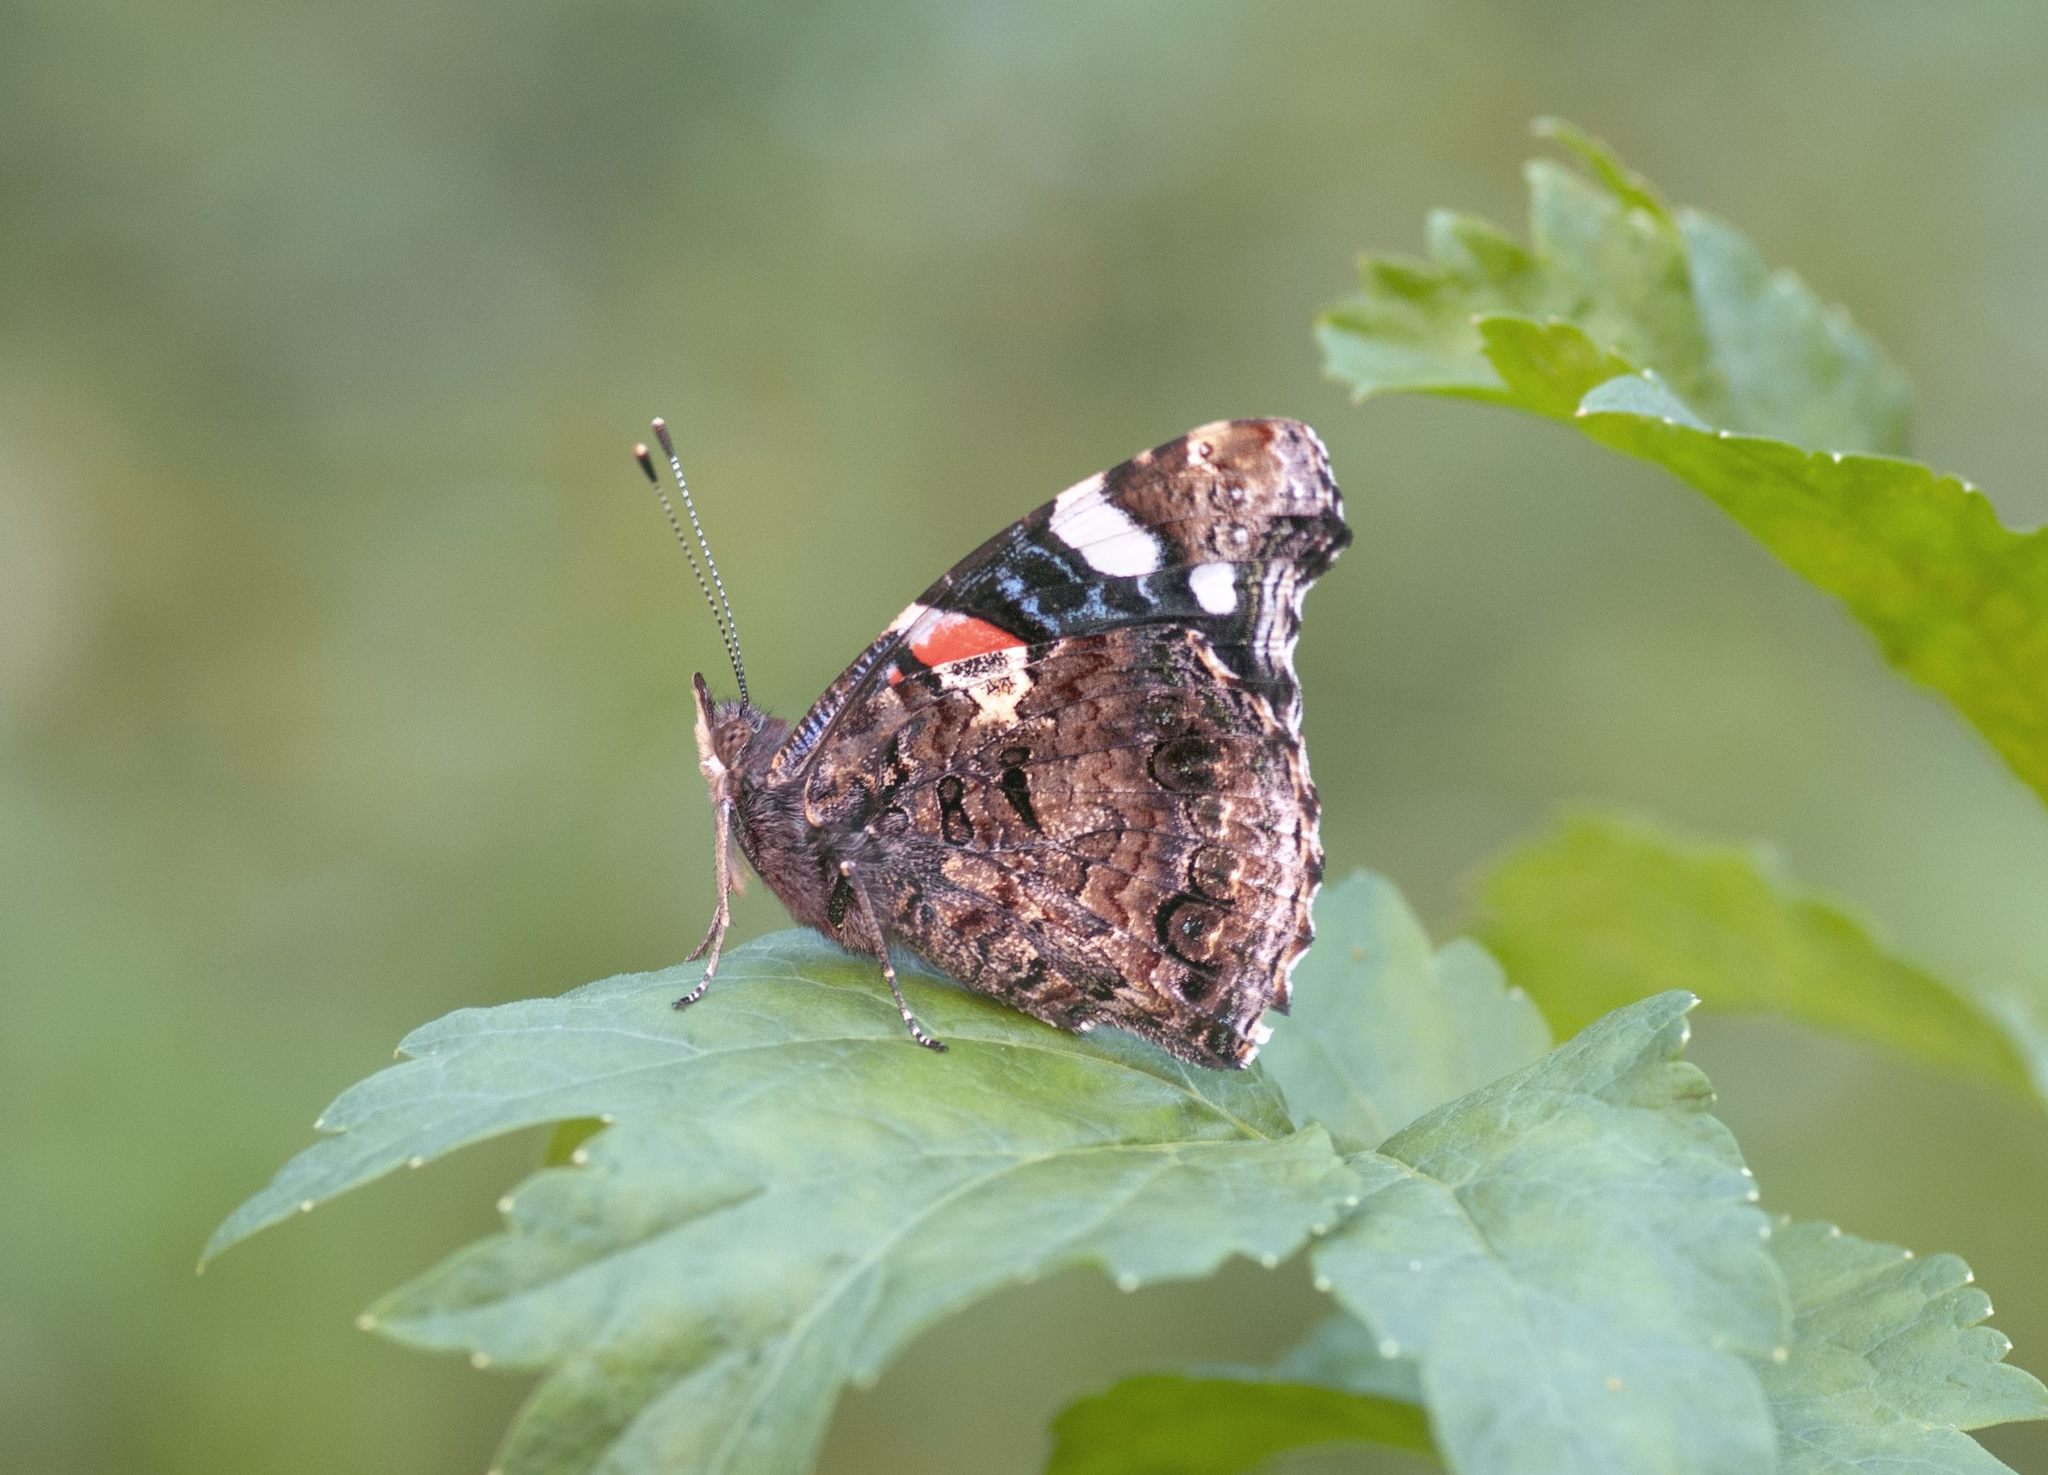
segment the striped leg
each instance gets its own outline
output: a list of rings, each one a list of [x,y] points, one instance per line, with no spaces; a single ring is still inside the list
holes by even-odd
[[[875,953],[905,1026],[918,1045],[942,1054],[948,1047],[927,1032],[915,1017],[904,998],[890,957],[887,937],[877,912],[864,887],[854,875],[855,866],[849,861],[840,861],[839,872],[847,880],[875,941]]]
[[[716,877],[717,902],[709,928],[702,942],[683,961],[693,961],[708,954],[706,970],[699,984],[674,1002],[672,1007],[679,1010],[699,1001],[715,976],[721,955],[723,940],[731,921],[729,897],[733,887],[729,848],[731,801],[719,802],[716,818],[714,862]]]

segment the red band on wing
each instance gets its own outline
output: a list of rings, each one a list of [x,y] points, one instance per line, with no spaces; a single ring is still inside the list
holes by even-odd
[[[930,628],[911,644],[911,653],[928,666],[933,667],[1004,649],[1023,648],[1025,642],[996,626],[975,616],[948,611],[940,612]]]

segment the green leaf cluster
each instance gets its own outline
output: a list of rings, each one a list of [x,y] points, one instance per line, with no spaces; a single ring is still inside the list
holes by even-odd
[[[465,1351],[478,1364],[547,1371],[501,1453],[505,1471],[791,1471],[807,1466],[841,1386],[873,1379],[915,1332],[976,1297],[1075,1263],[1100,1266],[1122,1287],[1207,1274],[1233,1253],[1274,1264],[1336,1218],[1359,1187],[1320,1126],[1296,1126],[1264,1075],[1204,1072],[1128,1040],[1076,1038],[935,980],[905,980],[914,1007],[951,1045],[944,1057],[908,1047],[874,969],[811,934],[787,933],[734,951],[707,1003],[678,1014],[683,969],[609,980],[561,997],[456,1013],[411,1035],[400,1048],[407,1059],[346,1092],[322,1117],[324,1135],[221,1227],[208,1251],[394,1169],[518,1127],[595,1118],[604,1128],[504,1200],[506,1228],[373,1307],[365,1324],[414,1347]]]
[[[798,1472],[813,1456],[840,1388],[872,1379],[918,1330],[985,1293],[1073,1264],[1099,1266],[1118,1287],[1204,1275],[1233,1254],[1271,1265],[1303,1249],[1340,1316],[1290,1364],[1263,1375],[1144,1379],[1064,1418],[1055,1469],[1243,1469],[1274,1448],[1350,1438],[1430,1451],[1463,1472],[1627,1468],[1765,1471],[1788,1435],[1777,1384],[1799,1405],[1801,1438],[1894,1447],[1894,1404],[1821,1397],[1798,1372],[1837,1360],[1798,1341],[1794,1317],[1838,1294],[1839,1265],[1792,1271],[1703,1077],[1681,1058],[1691,997],[1675,990],[1616,1010],[1554,1050],[1535,1008],[1475,943],[1433,948],[1391,885],[1362,875],[1327,890],[1317,912],[1325,934],[1267,1066],[1242,1074],[1202,1072],[1128,1039],[1069,1036],[932,979],[906,979],[914,1005],[953,1045],[943,1058],[905,1044],[873,970],[808,934],[787,933],[737,949],[712,1000],[677,1014],[678,971],[613,979],[558,998],[460,1012],[412,1035],[398,1063],[345,1093],[322,1118],[322,1136],[221,1227],[209,1252],[380,1175],[517,1127],[594,1120],[598,1129],[505,1198],[505,1227],[374,1306],[363,1323],[401,1342],[544,1375],[499,1455],[505,1472]],[[1984,1394],[1934,1410],[1940,1429],[2048,1411],[2048,1395],[1969,1331],[1989,1307],[1953,1306],[1944,1330],[1921,1328],[1910,1296],[1889,1317],[1833,1334],[1868,1348],[1913,1336],[1918,1362]],[[1206,1463],[1177,1464],[1192,1439]]]

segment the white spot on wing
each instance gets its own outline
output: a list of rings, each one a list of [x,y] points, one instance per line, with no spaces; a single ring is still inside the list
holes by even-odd
[[[1158,539],[1105,497],[1099,475],[1072,487],[1055,499],[1050,525],[1055,535],[1075,551],[1098,573],[1113,576],[1140,576],[1156,572],[1162,565],[1162,554]]]
[[[927,611],[927,607],[920,603],[913,602],[902,611],[886,628],[885,634],[901,634],[910,629]]]
[[[1210,615],[1228,615],[1237,608],[1234,565],[1222,562],[1198,564],[1188,575],[1190,590],[1200,607]]]

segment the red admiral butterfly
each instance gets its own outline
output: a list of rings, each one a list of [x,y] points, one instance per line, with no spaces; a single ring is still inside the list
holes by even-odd
[[[1323,869],[1318,806],[1300,736],[1300,694],[1292,663],[1305,591],[1351,540],[1324,448],[1309,426],[1281,419],[1212,423],[1078,484],[986,542],[906,608],[793,726],[750,704],[732,616],[664,423],[653,422],[719,594],[713,605],[739,687],[738,699],[714,702],[702,674],[694,678],[697,747],[716,810],[717,909],[697,956],[709,955],[703,981],[676,1005],[695,1003],[715,975],[735,884],[730,839],[796,919],[879,964],[913,1038],[942,1051],[905,1005],[888,952],[898,943],[965,984],[1064,1030],[1122,1027],[1204,1067],[1245,1067],[1269,1033],[1261,1013],[1288,1008],[1290,971],[1311,940],[1310,904]],[[645,446],[635,455],[661,491]]]

